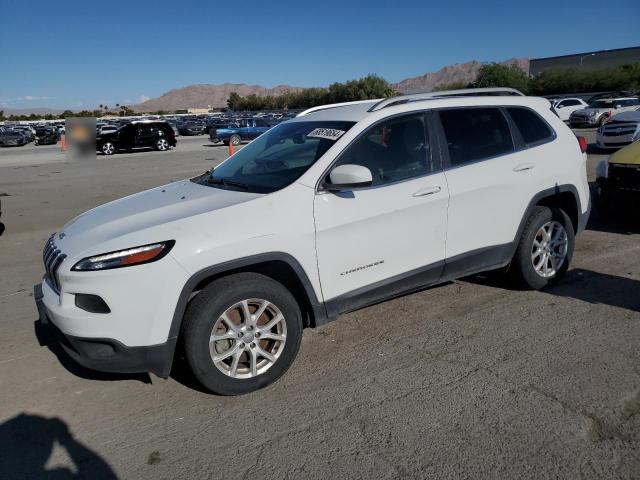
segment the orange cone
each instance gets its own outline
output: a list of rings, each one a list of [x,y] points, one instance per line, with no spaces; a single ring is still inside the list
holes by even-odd
[[[235,153],[234,146],[231,141],[229,141],[229,145],[228,150],[229,156],[233,155]]]
[[[61,151],[65,151],[66,149],[65,136],[63,133],[60,138],[60,145]]]

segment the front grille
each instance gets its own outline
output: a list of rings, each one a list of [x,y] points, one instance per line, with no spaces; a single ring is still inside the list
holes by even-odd
[[[638,127],[638,124],[634,123],[622,122],[616,122],[612,121],[605,124],[602,128],[602,136],[621,136],[634,134]]]
[[[54,243],[55,233],[50,236],[45,245],[43,253],[43,260],[47,277],[55,291],[59,293],[60,291],[60,285],[57,273],[59,267],[66,257]]]
[[[623,188],[640,189],[640,165],[610,164],[609,167],[608,178],[610,182],[619,187]]]

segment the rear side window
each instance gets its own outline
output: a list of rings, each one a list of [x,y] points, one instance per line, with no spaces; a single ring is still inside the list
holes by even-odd
[[[553,133],[549,126],[536,113],[529,109],[518,107],[508,107],[507,110],[520,132],[524,142],[528,145],[544,141],[549,140],[553,137]]]
[[[500,109],[496,108],[462,108],[464,109],[443,110],[439,112],[447,143],[451,165],[455,166],[512,152],[515,149],[508,123]]]

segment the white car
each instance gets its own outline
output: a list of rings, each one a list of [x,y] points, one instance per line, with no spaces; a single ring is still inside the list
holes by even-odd
[[[596,145],[601,149],[618,149],[623,147],[640,139],[640,109],[633,111],[628,111],[616,114],[610,118],[597,130],[596,141]]]
[[[168,377],[178,344],[196,378],[210,391],[228,395],[250,392],[274,382],[289,368],[299,349],[303,328],[320,326],[345,313],[425,287],[480,272],[505,268],[515,282],[538,290],[559,279],[570,268],[575,236],[585,228],[590,206],[584,138],[577,138],[551,110],[546,99],[520,96],[474,96],[474,90],[459,94],[420,94],[315,108],[269,130],[210,172],[113,201],[77,216],[47,240],[43,255],[47,274],[35,293],[42,323],[50,325],[69,354],[84,366],[99,370],[122,372],[149,372]]]
[[[580,109],[587,108],[588,106],[587,102],[579,98],[562,98],[556,100],[552,103],[553,107],[561,120],[565,122],[569,122],[570,115],[575,111]]]
[[[633,97],[621,97],[619,98],[604,98],[595,100],[590,103],[588,107],[576,110],[570,116],[570,124],[572,128],[597,127],[601,126],[612,116],[618,113],[636,110],[640,104],[640,99]]]

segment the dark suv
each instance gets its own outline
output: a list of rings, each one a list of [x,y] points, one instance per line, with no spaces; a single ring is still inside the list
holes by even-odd
[[[164,151],[171,147],[175,147],[177,143],[173,129],[166,121],[142,121],[140,122],[133,122],[124,125],[114,132],[105,133],[97,136],[96,141],[96,149],[106,155],[110,155],[119,150],[130,150],[144,148],[154,148],[161,151]]]

